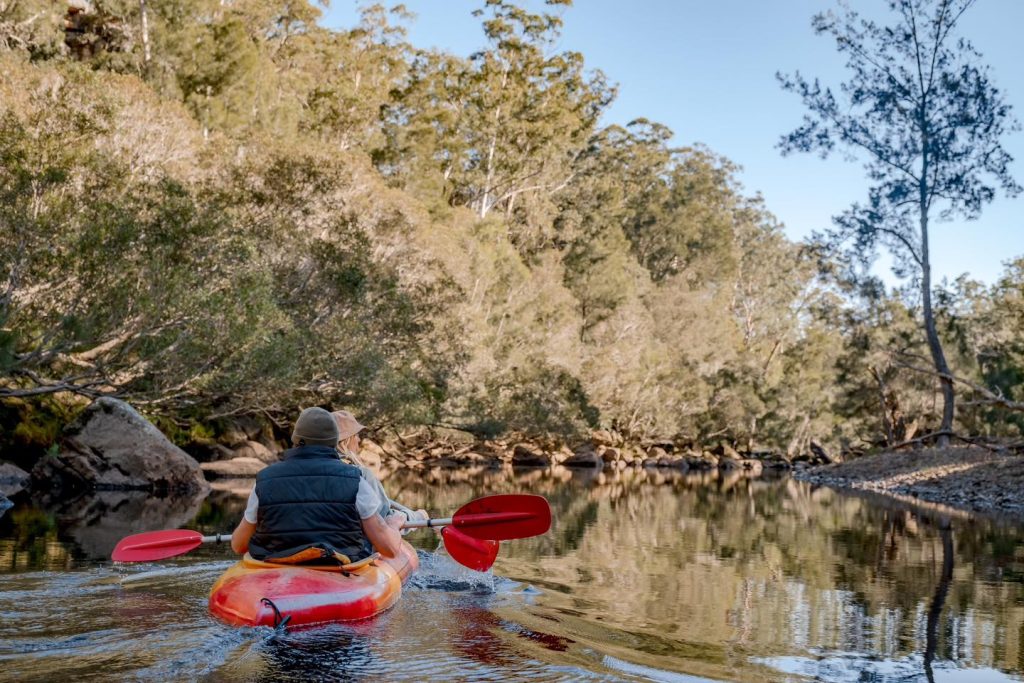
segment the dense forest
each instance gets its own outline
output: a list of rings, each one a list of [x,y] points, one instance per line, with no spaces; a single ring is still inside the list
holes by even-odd
[[[672,130],[646,118],[619,125],[602,119],[616,88],[580,54],[557,48],[565,0],[537,14],[504,0],[481,0],[480,20],[487,48],[466,57],[411,45],[402,27],[414,19],[402,8],[366,7],[360,25],[344,31],[322,28],[318,6],[304,0],[0,1],[0,417],[7,446],[46,443],[77,405],[102,394],[121,395],[181,439],[244,412],[287,418],[309,403],[349,409],[372,425],[446,425],[482,434],[521,433],[572,438],[603,427],[637,438],[730,443],[744,450],[803,451],[811,441],[851,451],[902,442],[937,428],[942,420],[942,393],[922,331],[919,281],[893,291],[818,242],[793,243],[757,193],[739,184],[736,163],[699,144],[678,147]],[[990,287],[964,278],[930,288],[939,335],[961,395],[955,427],[966,434],[1014,438],[1020,433],[1024,375],[1024,259],[1018,259]]]

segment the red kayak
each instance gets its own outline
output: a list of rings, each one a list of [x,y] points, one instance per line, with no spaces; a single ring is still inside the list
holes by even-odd
[[[282,565],[254,560],[247,554],[220,577],[211,590],[208,607],[213,615],[232,625],[276,627],[286,621],[288,628],[335,622],[355,621],[372,617],[390,608],[400,597],[404,583],[418,569],[418,559],[415,549],[403,541],[401,553],[393,560],[379,557],[343,567]]]

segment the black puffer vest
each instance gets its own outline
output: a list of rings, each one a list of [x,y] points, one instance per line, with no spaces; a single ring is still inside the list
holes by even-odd
[[[322,446],[301,446],[284,452],[282,462],[271,465],[257,475],[255,490],[258,498],[257,527],[249,543],[249,552],[253,558],[263,560],[288,557],[308,548],[322,548],[326,557],[338,551],[356,562],[369,554],[356,504],[361,473],[359,469],[340,461],[334,448]]]

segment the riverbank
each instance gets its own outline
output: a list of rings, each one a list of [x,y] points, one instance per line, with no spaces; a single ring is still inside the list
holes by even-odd
[[[925,449],[870,455],[843,463],[795,471],[793,476],[797,479],[834,488],[877,493],[899,499],[923,500],[964,511],[1024,519],[1024,498],[1019,494],[1024,488],[1024,457],[976,448]]]

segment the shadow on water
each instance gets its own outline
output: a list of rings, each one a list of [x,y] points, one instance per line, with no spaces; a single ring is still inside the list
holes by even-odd
[[[1024,667],[1024,528],[866,496],[843,495],[786,478],[753,478],[743,472],[512,470],[469,469],[394,472],[384,483],[392,496],[404,504],[447,515],[472,498],[491,493],[529,492],[547,496],[553,507],[554,526],[545,536],[503,543],[493,575],[481,575],[459,567],[437,550],[437,537],[422,531],[407,538],[421,550],[422,566],[394,610],[365,623],[295,632],[268,640],[269,631],[227,628],[207,615],[206,591],[231,560],[224,548],[204,547],[182,558],[140,567],[113,567],[104,561],[117,539],[134,532],[184,526],[208,533],[229,531],[241,516],[251,479],[222,485],[204,499],[155,499],[140,493],[103,493],[46,507],[21,496],[0,522],[0,662],[26,680],[52,680],[64,652],[75,654],[75,674],[88,679],[103,671],[134,679],[255,680],[597,680],[874,681],[1019,681]],[[202,659],[181,654],[200,651]]]

